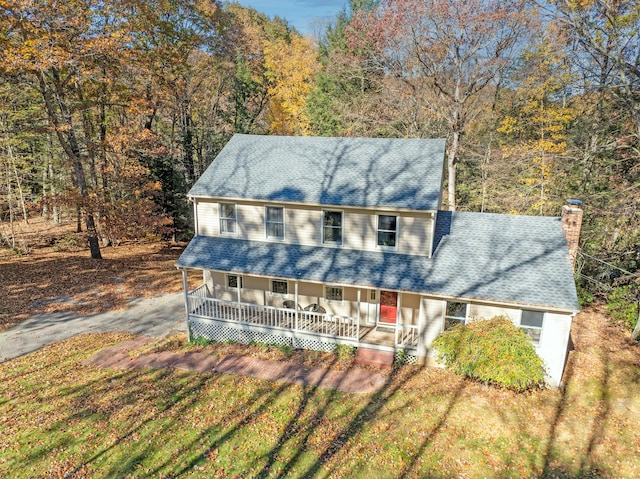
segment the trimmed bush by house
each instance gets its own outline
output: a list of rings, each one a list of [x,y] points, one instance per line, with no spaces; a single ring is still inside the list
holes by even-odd
[[[518,391],[524,391],[544,384],[545,371],[543,361],[537,354],[533,345],[525,333],[504,316],[498,316],[488,320],[477,320],[464,325],[460,324],[442,333],[433,344],[438,360],[449,368],[458,373],[485,383]]]

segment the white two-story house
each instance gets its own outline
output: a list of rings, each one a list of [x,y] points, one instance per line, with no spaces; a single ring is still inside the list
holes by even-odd
[[[550,385],[560,384],[568,348],[571,322],[578,309],[571,259],[560,218],[440,211],[445,140],[296,137],[234,135],[188,194],[194,205],[195,235],[176,264],[183,272],[187,318],[190,334],[220,341],[255,342],[286,344],[299,348],[330,350],[339,344],[398,352],[405,358],[424,364],[430,358],[432,341],[446,328],[461,322],[504,315],[526,330],[546,365]],[[187,282],[186,269],[202,270],[202,284],[191,290]]]

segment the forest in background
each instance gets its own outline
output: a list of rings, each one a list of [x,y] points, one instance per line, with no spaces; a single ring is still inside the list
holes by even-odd
[[[0,234],[3,245],[22,255],[29,249],[14,227],[37,215],[57,223],[63,210],[77,219],[77,230],[85,232],[93,259],[101,258],[100,248],[128,241],[190,236],[192,220],[185,194],[234,133],[374,137],[447,138],[445,208],[460,210],[558,216],[566,198],[582,199],[585,213],[577,273],[582,301],[608,295],[612,310],[637,319],[640,235],[640,3],[617,0],[559,0],[535,3],[517,0],[350,0],[341,14],[317,27],[312,39],[299,34],[281,18],[272,19],[250,8],[215,0],[0,0]]]

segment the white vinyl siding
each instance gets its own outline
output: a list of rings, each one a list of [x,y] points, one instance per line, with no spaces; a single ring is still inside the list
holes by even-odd
[[[196,233],[203,236],[214,236],[219,234],[218,209],[217,203],[210,201],[197,201],[195,205],[195,213],[197,216],[196,224],[198,229]]]
[[[398,231],[396,239],[397,247],[389,252],[414,255],[429,256],[432,240],[432,231],[433,223],[430,213],[417,213],[369,210],[363,209],[343,209],[342,214],[342,248],[373,251],[378,250],[378,215],[390,215],[397,216]],[[314,246],[322,246],[324,216],[322,211],[341,211],[326,208],[300,205],[286,205],[283,210],[285,239],[271,239],[266,234],[266,206],[283,207],[279,205],[272,205],[261,202],[236,201],[236,228],[237,238],[258,241],[278,241],[286,243]],[[221,220],[219,216],[219,203],[232,203],[219,200],[196,199],[195,211],[197,215],[197,235],[210,236],[220,235]]]
[[[435,219],[429,214],[419,214],[399,213],[398,218],[399,225],[397,241],[398,245],[396,251],[397,253],[404,254],[427,256],[431,255],[432,238]]]
[[[515,308],[499,307],[494,305],[480,304],[470,304],[469,309],[469,317],[476,319],[490,319],[499,316],[504,316],[510,318],[514,323],[520,318],[520,310]]]
[[[547,371],[548,379],[548,383],[552,386],[559,386],[561,382],[564,367],[568,351],[569,338],[572,320],[572,316],[568,314],[552,313],[546,312],[544,318],[544,332],[540,338],[540,343],[536,346],[536,350],[539,356],[544,360]]]

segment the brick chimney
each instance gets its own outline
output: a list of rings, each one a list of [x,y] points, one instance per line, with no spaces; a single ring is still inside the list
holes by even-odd
[[[579,243],[583,214],[583,210],[579,207],[583,203],[579,200],[575,199],[568,199],[567,204],[562,207],[562,212],[561,221],[563,230],[566,238],[572,265],[575,270],[575,264]]]

